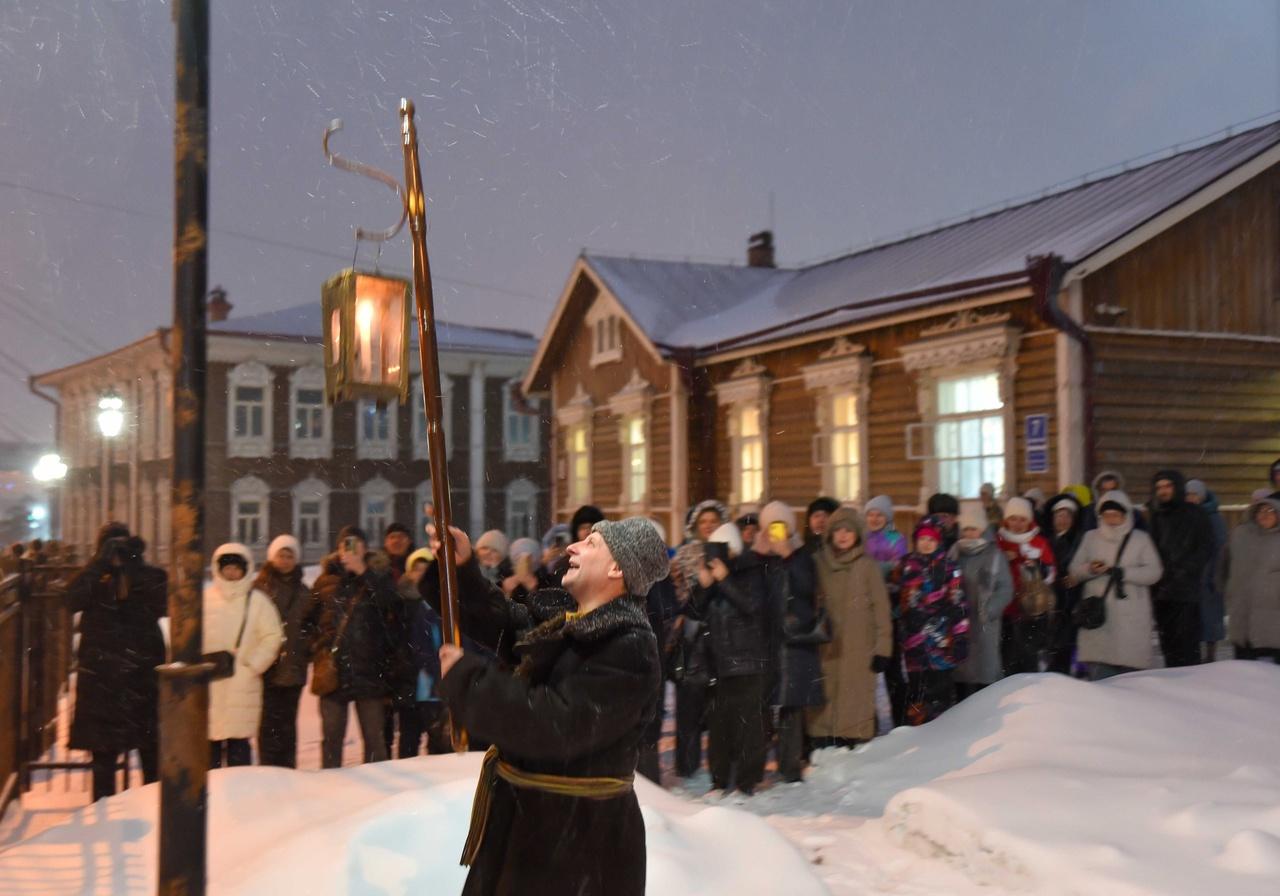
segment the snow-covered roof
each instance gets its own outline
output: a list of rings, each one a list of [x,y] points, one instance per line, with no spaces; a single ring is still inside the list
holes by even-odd
[[[235,316],[209,325],[211,332],[250,336],[267,336],[317,342],[323,339],[322,317],[319,302],[310,302],[284,309],[245,316]],[[530,333],[514,330],[462,325],[437,320],[437,342],[439,351],[467,351],[517,355],[533,355],[538,342]],[[412,343],[416,345],[416,326],[410,326]]]
[[[1280,143],[1280,126],[1277,122],[1077,187],[916,236],[796,270],[627,258],[586,253],[584,259],[656,344],[664,348],[712,349],[730,342],[744,344],[776,338],[780,327],[794,333],[836,322],[849,323],[936,299],[928,296],[970,283],[998,284],[1023,280],[1029,256],[1056,254],[1068,262],[1077,262],[1112,244],[1170,208]]]

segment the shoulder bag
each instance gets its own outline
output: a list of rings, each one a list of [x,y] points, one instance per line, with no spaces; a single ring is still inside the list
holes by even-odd
[[[1104,592],[1100,595],[1084,597],[1077,604],[1072,613],[1072,620],[1078,627],[1088,630],[1094,630],[1102,627],[1106,621],[1106,600],[1119,580],[1120,559],[1132,533],[1132,528],[1125,536],[1121,543]],[[1123,592],[1119,591],[1117,596],[1124,598]]]
[[[317,696],[325,696],[334,692],[339,688],[340,682],[337,655],[346,629],[358,605],[363,592],[356,596],[337,629],[333,643],[327,650],[322,651],[314,657],[310,691]]]

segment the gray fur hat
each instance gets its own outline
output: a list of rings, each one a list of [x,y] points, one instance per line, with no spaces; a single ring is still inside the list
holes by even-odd
[[[641,517],[631,517],[620,521],[603,520],[594,524],[592,531],[600,533],[614,560],[622,571],[625,585],[630,594],[641,597],[645,596],[655,583],[665,578],[670,571],[666,545],[649,519]]]

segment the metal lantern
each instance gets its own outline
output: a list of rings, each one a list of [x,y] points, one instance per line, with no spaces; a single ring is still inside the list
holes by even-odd
[[[408,356],[410,283],[403,279],[346,268],[325,282],[322,292],[325,353],[326,397],[330,403],[364,398],[381,403],[407,401],[409,388]]]

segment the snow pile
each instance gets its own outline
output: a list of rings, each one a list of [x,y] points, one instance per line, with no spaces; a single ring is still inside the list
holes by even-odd
[[[459,892],[467,870],[457,865],[469,821],[480,753],[460,756],[426,757],[324,772],[253,768],[214,771],[210,778],[210,893],[243,896],[279,896],[290,893],[372,896]],[[688,803],[642,780],[637,784],[646,823],[651,892],[691,894],[787,893],[791,896],[825,893],[825,889],[795,849],[767,823],[743,812]],[[149,895],[155,893],[157,785],[131,790],[78,813],[72,820],[0,853],[0,893],[50,896],[105,893]]]
[[[913,892],[926,876],[954,878],[950,887],[1044,894],[1275,894],[1280,887],[1280,671],[1270,664],[1227,662],[1193,668],[1143,672],[1094,685],[1056,675],[1018,676],[990,687],[924,728],[898,730],[857,751],[821,751],[807,784],[777,788],[755,800],[752,811],[775,816],[774,823],[831,868],[826,879],[838,892],[858,878],[888,892]],[[794,816],[826,815],[822,825]],[[931,862],[905,862],[903,852]]]

